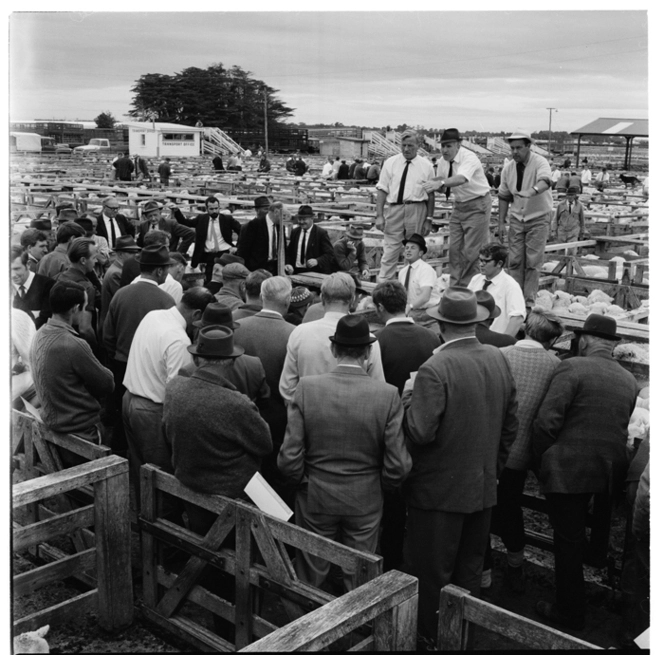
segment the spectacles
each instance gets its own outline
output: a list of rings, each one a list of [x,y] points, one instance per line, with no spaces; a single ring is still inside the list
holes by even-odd
[[[480,266],[481,264],[485,264],[493,263],[494,260],[492,259],[485,259],[481,257],[479,259]]]

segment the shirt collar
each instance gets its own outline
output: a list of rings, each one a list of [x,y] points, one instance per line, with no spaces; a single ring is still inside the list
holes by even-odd
[[[544,346],[540,343],[534,340],[530,339],[524,339],[517,342],[516,346],[534,349],[544,349]]]
[[[385,325],[387,326],[394,323],[414,323],[414,320],[410,317],[402,316],[404,317],[398,317],[392,318],[387,321]]]
[[[477,338],[474,336],[470,336],[466,337],[463,337],[451,340],[452,341],[446,341],[440,346],[433,350],[433,354],[435,354],[439,352],[443,349],[452,344],[462,340],[466,340],[471,339],[475,340]]]
[[[283,315],[280,313],[274,310],[270,310],[265,308],[262,308],[260,312],[262,314],[263,314],[267,313],[272,314],[282,319],[283,319]]]
[[[58,328],[67,330],[76,336],[79,337],[78,333],[76,331],[72,326],[58,318],[54,317],[50,317],[47,322],[48,325]]]
[[[27,293],[33,280],[35,276],[35,274],[33,271],[29,271],[28,277],[22,285]],[[17,293],[20,285],[13,285]]]
[[[140,276],[140,275],[133,280],[132,280],[131,284],[142,282],[152,284],[156,286],[159,286],[156,281],[149,278],[145,278]]]

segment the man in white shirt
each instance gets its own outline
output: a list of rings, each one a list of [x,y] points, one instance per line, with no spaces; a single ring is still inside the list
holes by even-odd
[[[325,179],[333,179],[334,167],[334,160],[332,156],[329,156],[327,162],[324,164],[321,175]]]
[[[123,215],[118,213],[120,206],[118,199],[112,196],[105,198],[102,204],[102,211],[100,215],[96,216],[97,220],[96,232],[98,236],[105,238],[110,248],[114,249],[117,238],[123,235],[135,236],[135,228],[131,221]]]
[[[433,168],[429,160],[416,154],[422,138],[416,131],[408,130],[403,133],[401,144],[402,153],[388,158],[384,163],[377,186],[376,219],[375,228],[384,232],[382,256],[378,282],[382,282],[395,276],[403,239],[415,233],[427,236],[431,230],[434,206],[434,194],[424,189],[424,183],[434,178]]]
[[[279,391],[286,402],[290,403],[298,383],[302,377],[331,372],[336,366],[336,361],[330,349],[329,337],[334,335],[338,321],[343,316],[348,314],[355,295],[355,284],[351,276],[346,273],[337,272],[326,278],[321,287],[321,295],[325,314],[324,318],[297,326],[289,337],[286,357],[279,384]],[[373,343],[367,362],[367,373],[373,378],[384,381],[379,344]]]
[[[476,291],[485,290],[493,296],[496,307],[500,308],[501,312],[494,320],[490,327],[492,331],[515,336],[526,316],[525,300],[520,286],[504,269],[508,256],[508,249],[501,244],[493,243],[481,248],[479,258],[481,273],[473,277],[468,286],[469,290]]]
[[[192,362],[192,357],[187,348],[191,343],[190,335],[195,321],[200,319],[207,304],[214,301],[212,294],[204,287],[193,287],[184,294],[180,303],[170,309],[150,311],[140,323],[132,340],[123,384],[126,389],[123,399],[123,421],[127,439],[131,478],[139,491],[139,467],[146,463],[153,463],[172,474],[171,450],[165,439],[162,429],[162,418],[166,384],[177,375],[179,370]]]
[[[582,171],[581,176],[581,181],[584,186],[590,184],[592,180],[592,173],[589,168],[587,164],[585,164]]]
[[[437,275],[435,269],[421,259],[427,251],[426,240],[420,234],[415,234],[403,241],[404,249],[404,261],[406,265],[399,271],[398,278],[407,290],[407,297],[406,314],[416,319],[423,314],[423,310],[438,305],[440,298],[436,286]]]
[[[449,266],[451,286],[467,286],[471,278],[479,272],[478,256],[480,248],[489,241],[489,224],[492,204],[489,184],[481,162],[474,152],[461,147],[461,138],[456,128],[444,129],[441,139],[441,149],[444,162],[439,163],[438,168],[440,174],[424,186],[425,191],[441,190],[444,186],[447,199],[452,193],[454,200],[454,208],[450,218],[449,233]]]

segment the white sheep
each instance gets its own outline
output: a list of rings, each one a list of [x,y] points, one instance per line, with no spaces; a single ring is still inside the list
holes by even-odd
[[[50,653],[50,649],[48,643],[45,638],[49,630],[50,625],[46,625],[35,631],[23,633],[13,638],[13,649],[15,654],[42,653]]]

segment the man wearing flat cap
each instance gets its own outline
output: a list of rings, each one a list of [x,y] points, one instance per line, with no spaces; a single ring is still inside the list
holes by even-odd
[[[554,544],[556,588],[555,603],[540,601],[537,605],[537,612],[560,627],[568,629],[583,629],[585,620],[585,600],[583,570],[586,513],[593,494],[612,496],[622,488],[629,462],[627,448],[628,424],[636,403],[638,388],[635,378],[611,357],[619,338],[615,320],[608,316],[590,313],[581,330],[576,330],[579,356],[564,360],[556,369],[533,424],[533,450],[540,472],[539,478],[541,491],[546,497],[548,511],[554,531]]]
[[[289,244],[286,253],[286,265],[285,272],[289,274],[303,272],[316,272],[328,274],[332,272],[332,263],[334,258],[332,245],[327,231],[323,228],[314,224],[314,211],[309,205],[304,205],[299,208],[296,218],[298,226],[292,230]]]
[[[330,348],[337,365],[330,373],[301,378],[288,409],[288,426],[278,459],[278,467],[293,483],[303,483],[296,494],[295,519],[297,525],[361,551],[373,553],[376,549],[382,512],[382,489],[396,488],[410,471],[411,461],[404,443],[402,428],[403,411],[397,388],[369,377],[366,370],[371,348],[376,339],[370,332],[368,323],[363,316],[347,315],[339,319],[334,334],[329,336]],[[296,551],[296,572],[301,580],[320,587],[328,574],[331,563],[302,551]],[[357,585],[356,570],[344,570],[344,585],[348,591]]]
[[[233,310],[237,309],[245,303],[246,295],[246,280],[250,272],[244,265],[237,263],[232,263],[224,266],[222,273],[223,285],[215,296],[216,300]]]
[[[499,239],[503,240],[505,218],[509,216],[508,244],[509,248],[509,274],[521,285],[527,306],[533,306],[539,286],[539,276],[543,261],[553,205],[551,189],[551,171],[548,161],[543,157],[531,151],[532,138],[523,130],[517,130],[507,139],[512,153],[512,159],[507,162],[502,173],[500,186],[498,191],[499,201]]]
[[[434,206],[434,194],[425,189],[424,184],[434,177],[433,166],[429,160],[418,155],[418,150],[422,137],[415,131],[407,130],[402,134],[401,147],[402,152],[385,160],[377,186],[376,219],[375,228],[384,232],[383,249],[380,272],[378,278],[379,282],[395,277],[403,240],[415,233],[427,236],[431,230]]]
[[[154,230],[160,230],[170,234],[170,243],[169,250],[186,253],[190,245],[194,242],[196,234],[195,230],[179,223],[173,218],[167,218],[162,215],[162,207],[157,201],[151,200],[144,204],[142,209],[143,215],[143,221],[140,223],[136,240],[139,247],[143,247],[145,235]]]
[[[261,268],[265,269],[274,275],[278,274],[278,266],[280,258],[285,256],[285,244],[280,237],[280,226],[283,220],[288,218],[288,213],[281,202],[272,202],[265,196],[259,196],[254,201],[257,216],[243,226],[238,244],[237,255],[244,259],[246,267],[251,271]]]
[[[408,508],[404,557],[405,571],[419,578],[419,630],[427,638],[436,639],[440,589],[451,582],[478,596],[485,549],[490,527],[491,509],[496,503],[497,481],[517,432],[516,388],[506,360],[497,348],[480,344],[475,335],[475,325],[489,316],[488,309],[478,306],[475,294],[465,287],[454,286],[446,288],[438,307],[430,308],[427,313],[438,321],[444,344],[419,368],[414,381],[405,384],[403,397],[405,410],[404,429],[414,468],[403,486]]]
[[[173,214],[178,223],[195,229],[196,236],[191,266],[195,268],[201,263],[205,265],[205,284],[211,279],[214,260],[224,254],[233,254],[236,250],[233,233],[238,239],[241,231],[241,224],[230,214],[220,212],[220,204],[218,198],[214,196],[208,196],[205,201],[206,212],[187,219],[177,207],[173,207]]]
[[[449,234],[449,256],[450,286],[458,285],[467,286],[471,278],[479,272],[478,258],[481,246],[489,240],[489,224],[492,204],[489,184],[481,162],[475,153],[466,148],[461,148],[462,140],[456,128],[444,129],[440,143],[443,160],[438,166],[439,175],[423,185],[425,191],[443,190],[447,199],[452,195],[454,202],[454,208],[450,217]]]

